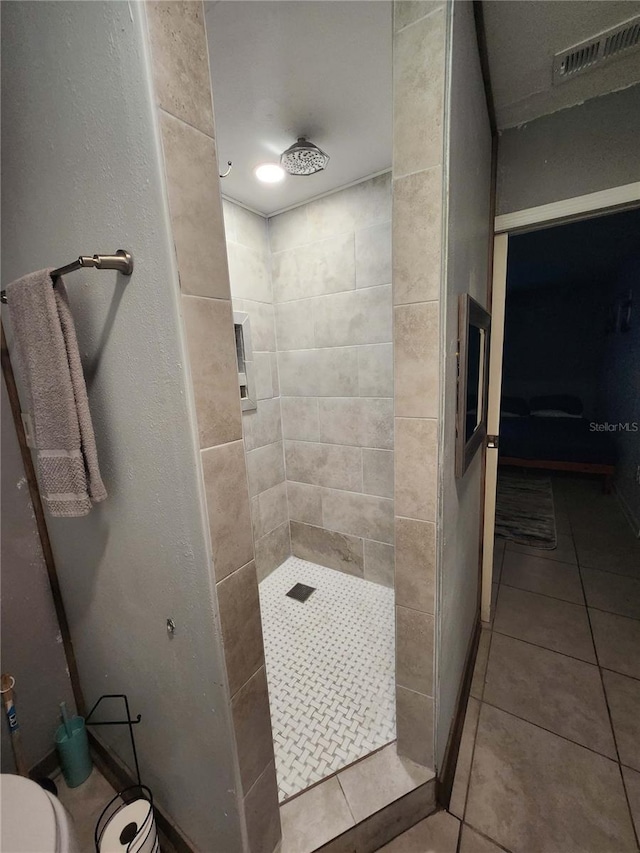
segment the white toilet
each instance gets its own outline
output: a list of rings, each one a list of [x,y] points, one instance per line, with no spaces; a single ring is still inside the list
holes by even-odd
[[[81,853],[70,817],[57,797],[47,792],[36,783],[24,777],[4,773],[0,777],[0,802],[2,819],[0,830],[0,853]]]

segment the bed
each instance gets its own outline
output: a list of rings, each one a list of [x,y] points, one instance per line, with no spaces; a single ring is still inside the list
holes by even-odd
[[[617,458],[616,445],[610,433],[593,429],[589,420],[582,415],[582,402],[577,398],[563,395],[533,398],[529,404],[518,398],[504,398],[502,403],[499,450],[499,465],[597,474],[603,476],[605,491],[610,491]]]

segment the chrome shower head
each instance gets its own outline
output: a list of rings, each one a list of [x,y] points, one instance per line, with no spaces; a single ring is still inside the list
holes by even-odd
[[[330,160],[329,156],[318,147],[301,136],[295,143],[282,153],[280,160],[282,166],[286,172],[292,175],[311,175],[324,169]]]

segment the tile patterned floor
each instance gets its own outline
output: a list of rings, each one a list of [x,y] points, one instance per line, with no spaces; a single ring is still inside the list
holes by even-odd
[[[623,853],[637,851],[640,826],[640,563],[640,544],[624,519],[614,496],[603,495],[600,483],[586,478],[554,477],[557,525],[562,537],[562,552],[542,552],[497,541],[494,569],[495,617],[483,629],[469,700],[450,809],[464,823],[459,853],[503,850],[512,853]]]
[[[394,640],[394,595],[391,589],[292,557],[260,583],[260,601],[279,793],[281,802],[395,739]],[[304,604],[285,595],[298,582],[315,587],[315,591]]]

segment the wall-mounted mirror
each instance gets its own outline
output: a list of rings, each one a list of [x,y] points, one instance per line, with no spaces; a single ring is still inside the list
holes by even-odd
[[[456,431],[456,474],[459,478],[463,476],[476,452],[486,438],[488,382],[488,370],[490,323],[490,315],[482,306],[467,294],[462,294],[459,299],[458,368],[458,385]]]

